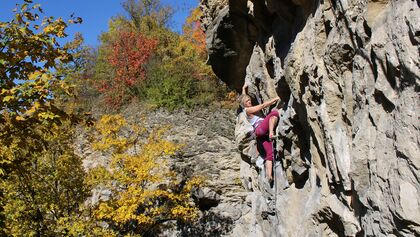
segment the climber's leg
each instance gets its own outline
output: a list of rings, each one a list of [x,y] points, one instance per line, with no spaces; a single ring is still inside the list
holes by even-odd
[[[272,141],[270,141],[269,136],[273,138],[274,130],[274,129],[278,121],[278,119],[279,115],[278,110],[272,110],[264,119],[258,127],[256,128],[255,133],[257,137],[263,141],[262,143],[265,153],[266,173],[267,177],[270,182],[274,179],[272,173],[274,153],[273,152]]]
[[[270,184],[271,184],[271,183],[273,180],[272,170],[273,166],[273,161],[269,160],[267,160],[265,161],[266,165],[265,163],[266,167],[265,165],[266,170],[267,178]]]
[[[274,156],[272,143],[274,142],[270,141],[264,141],[263,144],[264,149],[266,154],[265,158],[266,168],[266,174],[269,181],[270,181],[273,179],[272,172],[273,162]]]
[[[274,129],[277,124],[278,120],[278,117],[276,116],[271,116],[269,120],[269,137],[271,140],[274,136]]]
[[[269,135],[270,127],[270,122],[272,117],[273,117],[277,118],[275,120],[273,119],[271,123],[273,123],[271,130],[272,131],[274,131],[274,128],[278,120],[279,115],[278,110],[272,110],[264,119],[258,126],[255,131],[256,135],[256,136],[260,137]]]

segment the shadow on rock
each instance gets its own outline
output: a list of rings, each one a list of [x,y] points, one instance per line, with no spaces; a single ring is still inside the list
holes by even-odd
[[[179,236],[185,237],[196,236],[200,236],[217,237],[225,235],[230,232],[233,228],[233,221],[230,217],[225,217],[219,214],[211,212],[205,212],[198,222],[185,224],[181,227]]]

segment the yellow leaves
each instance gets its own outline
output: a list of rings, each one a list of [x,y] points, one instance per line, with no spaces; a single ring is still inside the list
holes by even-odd
[[[198,217],[197,212],[195,208],[181,206],[177,206],[173,208],[172,207],[171,212],[172,216],[177,217],[181,216],[188,220],[192,220]]]
[[[170,219],[191,220],[197,217],[197,209],[191,205],[189,192],[193,186],[203,183],[196,178],[187,183],[182,190],[175,191],[179,185],[179,181],[164,161],[162,157],[173,154],[182,147],[162,138],[169,127],[163,127],[150,131],[148,136],[143,135],[145,128],[128,123],[121,115],[104,115],[99,119],[94,128],[97,133],[93,143],[97,149],[107,152],[112,156],[108,168],[101,168],[92,170],[89,182],[99,186],[109,188],[113,194],[109,200],[101,203],[96,209],[94,215],[100,220],[109,219],[122,225],[135,221],[138,226],[146,228],[160,219]]]
[[[17,22],[17,23],[22,24],[23,22],[22,15],[18,13],[16,15],[15,13],[15,18]]]
[[[123,138],[119,139],[120,138],[116,139],[108,137],[103,137],[100,141],[93,143],[92,146],[95,150],[102,151],[106,151],[112,149],[118,150],[122,150],[126,147],[127,141],[127,140]]]
[[[38,70],[28,74],[28,80],[17,85],[10,89],[1,88],[0,97],[0,102],[9,109],[12,108],[16,111],[10,114],[16,120],[10,120],[20,122],[27,121],[29,117],[33,118],[40,122],[51,121],[61,117],[56,112],[52,110],[52,106],[48,97],[51,91],[53,78],[50,73]]]
[[[137,215],[135,219],[136,220],[142,225],[150,225],[154,223],[153,219],[149,216],[142,214],[138,215]]]
[[[5,175],[5,170],[1,168],[11,164],[14,160],[15,156],[14,155],[14,151],[15,151],[19,148],[19,144],[16,142],[12,140],[7,146],[2,143],[0,143],[0,175],[1,177],[4,173]]]
[[[2,109],[0,116],[0,180],[1,199],[1,226],[5,228],[0,231],[7,236],[29,236],[33,235],[48,236],[67,236],[69,229],[65,229],[61,232],[55,232],[57,220],[61,220],[60,224],[71,226],[78,220],[70,218],[71,214],[80,218],[78,209],[86,198],[88,186],[83,186],[84,171],[81,166],[81,162],[75,154],[70,129],[63,128],[70,118],[75,118],[61,110],[57,103],[58,99],[63,95],[63,91],[70,91],[71,87],[61,81],[62,77],[67,75],[60,70],[59,66],[68,66],[60,64],[57,59],[73,60],[69,50],[54,42],[55,38],[63,36],[67,24],[61,19],[47,18],[40,27],[38,12],[43,12],[39,7],[26,0],[27,4],[21,4],[13,15],[14,19],[7,22],[0,22],[0,27],[2,42],[0,42],[1,53],[0,66],[2,72],[0,94],[0,102]],[[34,226],[42,226],[41,232],[33,234]],[[84,234],[76,234],[72,236],[89,236]],[[34,216],[42,216],[42,218],[30,218]],[[79,227],[73,230],[79,232]]]
[[[37,100],[30,109],[25,112],[25,115],[30,116],[37,111],[38,108],[39,110],[40,106],[40,104]]]
[[[68,23],[75,24],[82,23],[83,21],[81,17],[77,17],[75,18],[67,21],[70,22]]]
[[[29,20],[32,21],[36,20],[35,19],[34,15],[30,12],[24,12],[24,16]]]
[[[12,95],[7,95],[9,96],[5,96],[3,99],[3,102],[7,102],[6,103],[10,101],[15,99],[16,98]]]
[[[45,34],[49,34],[52,33],[55,29],[54,25],[46,25],[48,26],[44,27],[43,31]]]
[[[95,212],[96,217],[100,219],[111,218],[112,216],[113,210],[114,209],[107,204],[109,203],[105,203],[103,202],[99,204],[99,206]]]
[[[26,119],[22,116],[17,116],[14,118],[18,121],[25,121]]]
[[[187,182],[184,188],[184,192],[185,192],[189,193],[192,189],[192,188],[201,186],[202,185],[206,182],[205,181],[204,177],[198,176],[194,177],[193,177],[189,180]]]
[[[29,74],[28,79],[31,80],[35,80],[40,77],[43,73],[41,71],[37,70],[38,71],[35,71]]]
[[[62,126],[41,124],[27,126],[24,130],[30,130],[30,136],[24,136],[16,132],[11,138],[0,137],[0,169],[7,167],[7,174],[0,179],[0,189],[3,195],[1,200],[4,208],[2,212],[4,224],[8,227],[4,230],[7,236],[29,236],[35,225],[42,225],[47,227],[37,235],[46,236],[61,236],[60,227],[65,226],[76,226],[77,219],[71,219],[73,215],[80,218],[77,207],[85,200],[89,188],[83,185],[84,172],[81,166],[81,159],[73,153],[72,143],[70,139],[72,132],[66,121],[62,121]],[[42,220],[36,220],[29,218],[35,214],[43,216]],[[75,232],[81,229],[74,228]]]
[[[67,25],[63,20],[62,18],[58,18],[53,22],[52,23],[47,25],[43,28],[43,32],[46,34],[51,34],[61,38],[67,36],[65,33],[65,28],[66,30]]]
[[[121,115],[105,115],[100,118],[100,120],[95,124],[95,128],[101,138],[96,140],[92,145],[93,148],[100,151],[105,151],[110,150],[119,153],[125,152],[128,148],[128,144],[129,144],[131,140],[121,136],[118,136],[118,132],[126,126],[126,122]]]
[[[51,112],[42,112],[38,114],[38,116],[40,119],[47,120],[52,120],[56,118],[60,118],[60,116]]]
[[[7,24],[3,23],[0,25],[6,28],[4,37],[11,39],[5,42],[5,46],[4,57],[0,60],[3,67],[9,72],[3,80],[4,80],[0,101],[12,113],[19,116],[16,121],[25,121],[28,116],[36,115],[36,112],[42,107],[33,103],[39,100],[45,113],[36,116],[42,124],[44,119],[51,120],[59,117],[51,111],[52,106],[44,106],[43,101],[54,99],[54,95],[62,93],[58,89],[70,92],[70,88],[60,84],[58,87],[54,85],[61,80],[56,76],[54,71],[51,71],[47,68],[41,68],[36,62],[42,61],[46,62],[47,67],[55,66],[55,57],[67,57],[67,51],[63,50],[56,46],[50,47],[44,47],[51,37],[40,34],[36,35],[31,31],[30,26],[38,15],[30,12],[30,8],[24,7],[19,14],[15,14],[15,22]],[[21,65],[19,68],[15,65]],[[19,83],[15,83],[18,79]]]
[[[120,115],[103,115],[100,119],[96,124],[95,126],[96,130],[100,133],[100,135],[106,136],[107,135],[114,134],[114,135],[119,131],[127,124],[124,118]]]

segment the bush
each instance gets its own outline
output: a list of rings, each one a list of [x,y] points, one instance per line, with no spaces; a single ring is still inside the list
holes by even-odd
[[[212,78],[203,80],[198,80],[187,73],[171,72],[160,66],[155,64],[150,67],[148,73],[147,79],[137,85],[139,99],[146,102],[153,108],[158,108],[163,107],[172,110],[181,108],[188,109],[198,106],[207,106],[221,100],[226,93],[226,87],[219,83],[216,78]]]

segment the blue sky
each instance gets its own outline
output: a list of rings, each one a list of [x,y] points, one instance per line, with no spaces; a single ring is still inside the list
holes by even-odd
[[[35,3],[40,3],[45,15],[58,17],[60,16],[67,20],[72,13],[83,18],[83,22],[84,23],[70,26],[67,32],[71,37],[75,32],[81,32],[85,39],[85,43],[90,46],[96,46],[99,44],[98,37],[100,33],[107,30],[109,19],[113,16],[124,14],[122,3],[125,0],[34,0]],[[181,32],[182,26],[191,9],[199,5],[198,4],[199,0],[161,0],[162,5],[169,5],[173,7],[175,11],[174,17],[171,22],[171,27],[174,31]],[[16,3],[22,3],[24,0],[0,0],[0,21],[7,21],[13,18],[13,14],[12,9],[15,8]]]

